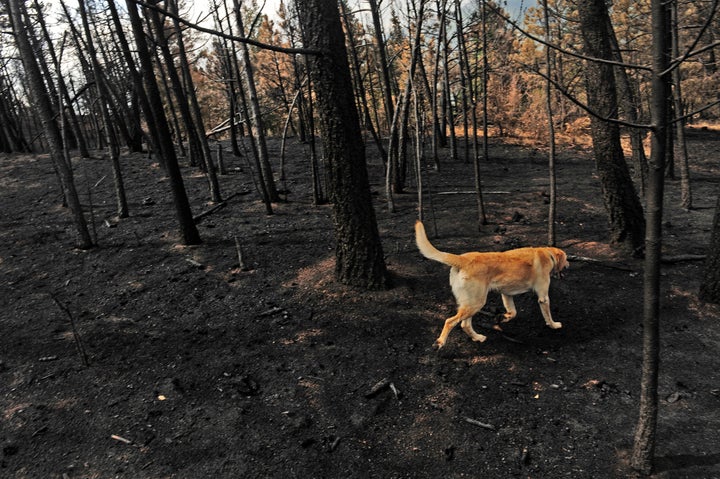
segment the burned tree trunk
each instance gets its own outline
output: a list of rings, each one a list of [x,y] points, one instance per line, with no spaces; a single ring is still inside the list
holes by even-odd
[[[604,120],[617,118],[618,104],[613,66],[607,63],[587,61],[585,73],[588,105],[599,117],[591,116],[591,131],[596,168],[601,182],[604,204],[609,218],[610,236],[611,243],[634,252],[643,247],[645,232],[645,223],[642,206],[633,185],[621,146],[619,125]],[[610,41],[608,12],[604,0],[592,0],[587,2],[578,2],[578,10],[585,51],[588,56],[601,59],[612,59],[612,51]]]
[[[334,221],[336,245],[336,276],[343,283],[370,289],[380,289],[388,287],[388,277],[371,198],[364,145],[360,131],[359,117],[353,95],[351,77],[337,2],[333,0],[297,0],[298,16],[302,27],[305,46],[324,53],[309,58],[310,73],[317,95],[317,105],[323,137],[324,151],[329,165],[331,196],[334,207]]]

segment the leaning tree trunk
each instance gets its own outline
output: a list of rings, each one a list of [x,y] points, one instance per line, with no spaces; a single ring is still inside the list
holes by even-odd
[[[87,11],[84,0],[78,0],[78,6],[81,17],[82,24],[86,39],[86,43],[87,53],[90,58],[91,65],[103,121],[105,133],[107,140],[114,182],[116,197],[117,213],[119,218],[127,218],[129,215],[128,206],[120,162],[120,150],[117,137],[114,128],[114,123],[111,117],[107,102],[110,96],[97,56],[90,28]]]
[[[238,59],[243,69],[242,74],[243,80],[247,97],[247,102],[252,115],[250,126],[252,133],[253,140],[255,141],[261,170],[259,173],[262,177],[268,197],[271,202],[278,202],[279,198],[270,162],[264,125],[255,83],[254,72],[247,44],[242,42],[239,46],[240,52]],[[240,35],[245,35],[240,6],[240,2],[234,0],[236,21]]]
[[[189,108],[192,121],[201,150],[212,200],[214,202],[218,203],[222,201],[222,196],[216,170],[205,131],[203,119],[196,93],[194,84],[190,70],[189,63],[183,37],[183,32],[178,20],[174,17],[173,22],[176,38],[176,44],[180,61],[180,67],[183,78],[183,85]],[[178,16],[178,7],[176,1],[168,2],[174,14]]]
[[[67,121],[72,130],[74,141],[82,158],[88,158],[90,156],[85,138],[79,124],[78,118],[72,105],[72,100],[68,92],[67,85],[62,75],[58,75],[57,84],[60,95],[66,106],[67,111],[63,111],[63,115],[67,115]],[[51,36],[47,27],[42,8],[39,0],[34,0],[33,3],[35,9],[38,14],[37,19],[47,46],[47,50],[56,72],[61,72],[61,60],[65,39],[64,37],[60,47],[59,58],[52,44]]]
[[[591,131],[596,168],[601,182],[604,204],[609,217],[610,236],[611,244],[622,247],[635,252],[642,247],[645,234],[645,224],[642,207],[633,185],[623,153],[618,125],[604,120],[606,118],[616,118],[617,108],[617,100],[613,66],[607,63],[587,61],[585,72],[588,104],[591,110],[601,117],[591,116]],[[586,55],[594,58],[611,59],[612,53],[607,25],[609,24],[608,13],[604,0],[591,0],[578,3],[578,11]]]
[[[73,216],[74,222],[78,237],[76,244],[79,249],[89,249],[94,246],[75,186],[71,165],[64,160],[61,134],[54,118],[54,109],[48,94],[36,60],[35,54],[28,36],[32,30],[27,27],[23,19],[23,10],[24,6],[20,0],[8,0],[6,4],[9,11],[17,48],[24,66],[33,105],[35,111],[43,125],[43,131],[48,143],[51,158],[59,174],[65,196]]]
[[[149,147],[151,151],[159,152],[160,148],[156,141],[159,136],[155,122],[152,116],[152,112],[147,94],[142,85],[143,80],[138,70],[120,19],[114,0],[108,0],[107,4],[117,36],[118,47],[127,66],[127,70],[131,78],[133,88],[134,98],[140,105],[140,109],[146,114],[145,122],[150,133],[149,138]],[[135,122],[140,129],[141,122],[140,113],[137,109],[137,104],[132,106],[133,114],[137,116]],[[165,169],[164,159],[162,155],[157,155],[161,164]]]
[[[158,135],[154,142],[159,148],[169,180],[182,241],[186,245],[200,244],[202,242],[193,218],[189,201],[180,170],[169,127],[154,74],[152,60],[147,46],[145,32],[135,3],[131,0],[125,0],[132,26],[137,48],[137,53],[141,66],[145,88],[147,88],[147,95],[149,112],[147,116],[155,122],[152,132]],[[142,89],[143,85],[139,83],[139,77],[133,76],[136,88]]]
[[[370,289],[380,289],[388,287],[388,277],[371,197],[364,146],[360,129],[359,117],[354,99],[345,41],[336,0],[296,0],[299,20],[302,28],[305,46],[320,51],[322,55],[309,57],[310,72],[317,96],[317,106],[323,138],[325,155],[328,161],[332,192],[336,248],[336,276],[341,282]]]
[[[449,53],[450,48],[447,29],[447,12],[446,0],[442,0],[442,9],[441,20],[443,23],[440,30],[441,34],[438,39],[438,48],[441,48],[443,101],[442,102],[442,111],[445,116],[444,122],[449,128],[450,155],[452,160],[457,160],[458,156],[457,145],[457,140],[455,132],[455,121],[449,70],[450,70]]]
[[[394,104],[392,98],[392,85],[390,75],[390,71],[385,42],[383,36],[382,22],[379,8],[377,0],[368,0],[369,6],[373,21],[373,26],[375,35],[377,59],[385,110],[385,119],[389,129],[394,116]]]

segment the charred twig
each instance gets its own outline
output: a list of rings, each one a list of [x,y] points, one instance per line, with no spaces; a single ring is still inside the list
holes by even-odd
[[[259,314],[258,317],[264,317],[271,316],[273,315],[284,311],[283,308],[279,307],[274,307],[264,312]]]
[[[112,434],[111,437],[111,439],[121,442],[128,445],[133,445],[133,441],[118,435]]]
[[[194,224],[199,224],[205,217],[210,215],[216,211],[225,207],[226,207],[229,201],[230,200],[235,197],[241,195],[249,194],[249,191],[243,192],[236,192],[229,196],[223,201],[219,203],[205,211],[204,211],[193,217]]]
[[[493,431],[497,430],[496,429],[492,424],[484,423],[480,421],[467,417],[463,418],[467,423],[472,424],[479,427]]]
[[[391,382],[388,378],[384,378],[374,385],[365,395],[366,398],[372,398],[376,396],[381,392],[386,389],[390,387]]]
[[[72,314],[69,309],[59,301],[53,293],[49,293],[51,297],[60,310],[64,312],[69,319],[70,322],[74,340],[78,353],[80,356],[84,366],[88,367],[89,363],[88,358],[86,353],[78,330],[76,326],[74,318]]]
[[[463,195],[468,194],[466,195],[472,194],[474,195],[478,193],[475,191],[466,190],[468,191],[444,191],[434,193],[437,195]],[[511,194],[511,191],[483,191],[483,194]]]
[[[666,264],[672,264],[689,261],[702,261],[706,259],[706,255],[682,254],[681,255],[669,256],[663,256],[661,259],[661,263]]]
[[[573,261],[583,262],[617,270],[633,272],[635,271],[635,269],[622,265],[609,263],[593,258],[570,254],[567,255],[568,260]]]
[[[244,257],[241,245],[239,240],[237,236],[234,237],[235,240],[235,244],[238,258],[238,266],[241,271],[248,271],[249,269],[244,260]]]

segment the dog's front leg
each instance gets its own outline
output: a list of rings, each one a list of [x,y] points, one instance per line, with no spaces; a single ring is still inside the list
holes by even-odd
[[[538,302],[540,306],[541,311],[546,323],[550,328],[555,329],[559,329],[562,327],[562,323],[553,321],[551,314],[550,307],[549,297],[547,295],[538,296]]]
[[[500,316],[501,323],[507,322],[511,320],[516,316],[517,312],[514,302],[513,297],[509,295],[501,294],[504,307],[507,312]]]

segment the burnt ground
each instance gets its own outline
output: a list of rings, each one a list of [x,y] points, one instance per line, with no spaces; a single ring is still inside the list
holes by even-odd
[[[130,219],[116,220],[108,160],[76,160],[75,169],[84,204],[92,209],[99,247],[90,251],[73,250],[74,236],[47,156],[0,157],[0,476],[10,478],[510,478],[628,478],[628,460],[638,408],[641,360],[642,262],[616,253],[607,244],[606,220],[592,161],[587,150],[566,148],[559,158],[558,244],[570,254],[600,261],[573,261],[566,277],[551,284],[552,312],[564,329],[547,329],[532,294],[517,297],[518,318],[493,332],[490,314],[477,315],[474,323],[490,337],[484,344],[474,343],[457,328],[439,353],[430,347],[454,309],[445,266],[420,258],[411,231],[417,210],[414,191],[395,197],[397,212],[389,214],[383,196],[382,167],[371,144],[367,147],[381,237],[395,287],[383,292],[365,292],[334,283],[331,206],[312,206],[306,149],[293,143],[287,156],[287,202],[274,205],[275,215],[265,215],[244,160],[227,158],[231,172],[220,179],[225,195],[243,192],[200,223],[202,246],[179,246],[166,180],[157,164],[140,155],[122,158],[131,211]],[[703,261],[686,260],[664,264],[662,282],[662,360],[656,478],[720,478],[720,309],[696,299]],[[426,223],[433,243],[447,251],[494,250],[546,243],[546,154],[522,146],[492,142],[489,159],[482,168],[489,225],[477,233],[472,165],[445,160],[440,173],[425,169]],[[679,181],[668,181],[664,249],[668,256],[705,254],[718,185],[718,134],[697,130],[690,137],[695,210],[679,209]],[[208,209],[206,181],[192,167],[182,167],[195,213]],[[89,359],[85,367],[77,350],[69,315],[73,320]],[[235,237],[240,242],[249,271],[239,271]],[[502,307],[498,296],[492,296],[484,311],[495,314]],[[271,142],[271,153],[278,155],[279,143]]]

